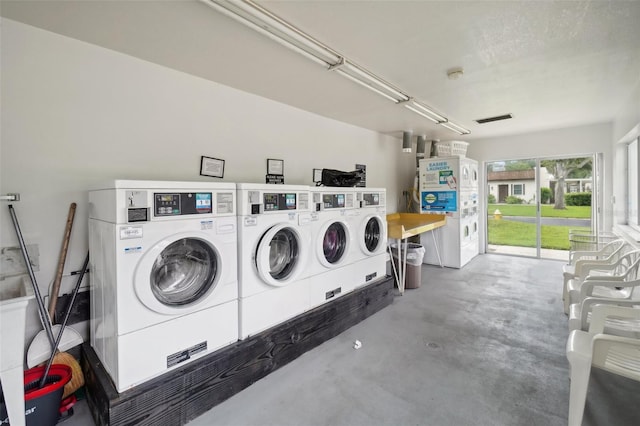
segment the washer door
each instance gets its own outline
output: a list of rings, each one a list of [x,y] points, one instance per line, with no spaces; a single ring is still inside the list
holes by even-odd
[[[221,268],[220,256],[215,247],[205,240],[197,237],[185,237],[170,241],[166,240],[156,245],[145,254],[137,268],[134,280],[135,290],[141,301],[149,308],[159,313],[172,314],[195,311],[211,292],[217,283]]]
[[[303,265],[303,243],[300,233],[294,228],[287,224],[280,224],[272,227],[265,233],[258,244],[256,252],[255,261],[259,276],[265,283],[275,286],[283,286],[288,284],[296,278],[300,271]]]
[[[321,230],[322,240],[318,239],[316,249],[319,261],[326,267],[336,267],[344,261],[348,252],[350,239],[350,233],[346,223],[339,221],[334,221],[324,225]]]
[[[386,238],[384,230],[384,225],[381,218],[378,216],[368,216],[365,220],[361,233],[360,246],[364,253],[370,255],[376,254],[381,251],[382,248],[385,241],[382,241]]]

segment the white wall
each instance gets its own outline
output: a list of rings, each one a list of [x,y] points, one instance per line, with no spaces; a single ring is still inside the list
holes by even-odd
[[[285,163],[285,182],[291,184],[312,184],[312,168],[353,170],[356,163],[367,165],[367,187],[386,187],[388,212],[397,211],[403,189],[411,187],[414,171],[414,158],[401,155],[401,140],[325,118],[279,103],[99,47],[2,18],[1,22],[2,50],[2,109],[0,193],[20,193],[21,200],[14,203],[26,243],[39,245],[39,266],[36,276],[43,294],[54,277],[70,202],[78,204],[65,274],[80,268],[87,250],[87,189],[100,182],[113,179],[214,180],[199,176],[200,156],[225,159],[224,182],[264,182],[267,158],[283,159]],[[0,210],[0,247],[14,247],[19,245],[5,203]],[[39,326],[32,308],[28,326],[32,334]],[[69,292],[76,280],[65,276],[62,291]]]
[[[598,152],[604,154],[604,207],[604,229],[611,229],[613,210],[611,205],[608,201],[612,193],[612,172],[613,164],[611,139],[612,135],[612,123],[602,123],[569,128],[550,130],[519,135],[498,137],[471,141],[468,149],[467,156],[479,161],[481,182],[486,182],[486,168],[481,164],[491,161],[548,157],[573,156],[583,154],[587,155]],[[481,251],[484,251],[486,228],[486,223],[481,220],[480,235]],[[486,210],[486,200],[484,188],[480,190],[481,211]]]

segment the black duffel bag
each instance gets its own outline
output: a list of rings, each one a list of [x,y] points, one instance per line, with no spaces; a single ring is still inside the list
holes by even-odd
[[[322,186],[341,187],[354,187],[357,183],[361,181],[362,174],[359,170],[348,172],[330,169],[322,169],[322,178],[320,182]]]

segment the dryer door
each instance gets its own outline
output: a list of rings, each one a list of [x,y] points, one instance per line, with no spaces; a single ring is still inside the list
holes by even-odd
[[[368,255],[372,255],[377,254],[385,250],[386,238],[385,225],[380,216],[374,215],[365,218],[364,224],[359,235],[360,237],[360,245],[363,252]]]
[[[145,305],[154,311],[167,314],[183,313],[197,310],[199,305],[211,292],[217,283],[220,267],[220,256],[215,247],[203,239],[195,237],[184,237],[169,243],[165,241],[157,245],[148,251],[138,266],[135,278],[135,289],[138,296]]]
[[[293,227],[287,224],[280,224],[272,227],[263,235],[257,247],[255,259],[256,265],[260,278],[266,283],[275,286],[284,286],[295,280],[300,271],[303,266],[303,242],[300,233]]]
[[[340,221],[330,221],[322,227],[320,234],[322,239],[318,238],[316,249],[319,261],[326,267],[336,267],[344,261],[348,253],[350,242],[350,234],[347,223]]]

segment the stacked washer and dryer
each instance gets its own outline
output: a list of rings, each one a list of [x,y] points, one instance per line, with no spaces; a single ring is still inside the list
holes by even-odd
[[[120,393],[206,354],[270,328],[386,275],[386,193],[385,189],[311,187],[300,185],[279,185],[244,183],[173,182],[117,180],[89,192],[89,239],[92,280],[91,303],[91,344]]]
[[[121,392],[238,340],[238,306],[236,193],[235,184],[223,183],[138,181],[117,180],[89,193],[89,238],[91,279],[92,283],[90,332],[91,344],[113,381],[117,390]]]

